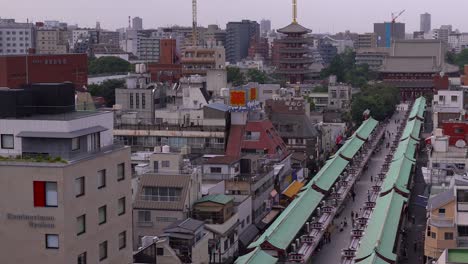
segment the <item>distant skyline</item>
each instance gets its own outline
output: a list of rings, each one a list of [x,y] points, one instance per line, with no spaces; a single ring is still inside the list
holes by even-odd
[[[43,0],[39,1],[23,0],[10,1],[0,0],[2,10],[0,14],[2,18],[13,18],[21,22],[27,19],[34,22],[48,20],[57,20],[85,27],[94,27],[97,20],[101,23],[101,28],[113,30],[128,26],[128,16],[134,17],[138,16],[143,18],[143,28],[154,28],[173,25],[191,26],[191,0],[140,0],[136,1],[110,0],[83,0],[79,1],[59,0]],[[407,34],[419,30],[420,20],[420,14],[427,12],[432,15],[432,27],[437,28],[444,24],[449,24],[463,32],[468,30],[468,25],[465,18],[468,7],[468,1],[464,0],[451,1],[449,6],[442,7],[441,2],[436,0],[416,1],[400,0],[386,1],[364,0],[315,1],[307,0],[298,0],[299,12],[298,22],[311,29],[316,33],[334,33],[348,30],[361,33],[373,31],[373,22],[391,21],[391,12],[407,11],[397,20],[406,24]],[[276,29],[285,26],[291,22],[291,0],[198,0],[198,25],[219,24],[223,29],[228,21],[236,21],[247,19],[259,21],[264,18],[272,20],[272,28]]]

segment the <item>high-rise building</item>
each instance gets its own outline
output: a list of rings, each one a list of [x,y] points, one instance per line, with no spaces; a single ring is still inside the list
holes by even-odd
[[[399,40],[404,40],[405,38],[405,25],[404,23],[394,22],[396,23],[389,22],[385,22],[383,23],[374,23],[374,33],[376,34],[377,42],[377,47],[387,47],[387,48],[391,47],[391,43],[394,41]]]
[[[420,15],[420,31],[423,31],[425,33],[429,33],[431,30],[431,14],[430,14],[426,12],[426,13]]]
[[[267,35],[271,30],[271,21],[267,19],[262,19],[260,23],[260,31],[262,35]]]
[[[227,34],[226,39],[226,60],[233,64],[234,64],[247,57],[248,55],[248,50],[253,40],[258,40],[260,37],[260,27],[258,23],[254,21],[247,20],[243,20],[240,22],[228,22],[226,29]]]
[[[142,18],[138,17],[134,17],[132,20],[132,29],[137,30],[143,30],[143,22]]]
[[[35,47],[34,34],[34,28],[32,23],[18,23],[13,19],[0,19],[0,55],[12,55],[27,54],[29,49]]]
[[[36,54],[64,54],[68,52],[67,31],[56,28],[57,29],[36,29]]]
[[[0,232],[3,238],[0,249],[1,263],[132,263],[131,179],[130,148],[113,142],[113,112],[101,112],[75,111],[75,92],[69,84],[36,84],[29,90],[1,91],[0,101],[21,97],[23,101],[18,100],[9,107],[2,107],[0,111],[0,134],[1,138],[0,151],[0,204],[2,215],[0,219]],[[32,102],[34,97],[33,109],[27,101]]]

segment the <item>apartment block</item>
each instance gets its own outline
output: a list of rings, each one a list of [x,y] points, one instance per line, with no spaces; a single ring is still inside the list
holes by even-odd
[[[130,148],[124,146],[113,141],[113,114],[109,112],[74,111],[74,107],[64,107],[67,102],[74,101],[74,92],[62,95],[66,99],[53,106],[36,102],[34,108],[36,112],[27,110],[30,104],[17,103],[11,106],[9,112],[2,108],[0,122],[0,191],[1,203],[0,232],[3,238],[1,244],[0,255],[3,263],[130,263],[132,259],[131,188]],[[3,102],[12,96],[19,96],[20,91],[2,91],[0,98]],[[44,98],[50,87],[43,86],[34,94],[34,98]],[[67,91],[67,86],[57,87]],[[27,92],[22,95],[24,103]]]
[[[68,49],[67,32],[63,30],[57,29],[36,29],[36,54],[64,54],[68,53]]]
[[[0,55],[12,55],[27,54],[29,49],[35,47],[34,32],[34,27],[32,23],[18,23],[13,19],[0,19]]]

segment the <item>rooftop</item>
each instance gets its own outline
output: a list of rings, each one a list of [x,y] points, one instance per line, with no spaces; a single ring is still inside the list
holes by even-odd
[[[205,196],[196,201],[195,204],[197,204],[207,202],[211,202],[225,205],[226,204],[227,204],[235,199],[231,196],[229,196],[222,194],[215,194],[211,195]]]
[[[288,34],[290,33],[294,33],[303,34],[310,33],[312,32],[310,29],[306,28],[301,25],[297,23],[294,22],[285,27],[277,30],[280,33]]]

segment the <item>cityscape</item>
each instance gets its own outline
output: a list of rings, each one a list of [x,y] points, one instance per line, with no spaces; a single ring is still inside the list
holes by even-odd
[[[431,8],[415,17],[413,11],[393,6],[388,15],[366,25],[369,31],[355,32],[352,28],[339,32],[320,31],[306,23],[305,1],[291,0],[282,2],[282,26],[266,8],[257,11],[259,20],[246,15],[239,19],[223,9],[227,23],[209,22],[201,6],[209,5],[208,1],[183,1],[183,8],[191,10],[190,25],[186,16],[176,26],[171,19],[159,25],[144,15],[119,17],[119,26],[99,18],[92,27],[77,24],[53,9],[37,16],[45,20],[21,19],[8,8],[0,16],[0,263],[95,264],[288,264],[300,263],[339,264],[468,264],[468,33],[431,12]],[[177,16],[167,3],[158,2],[158,11]]]

